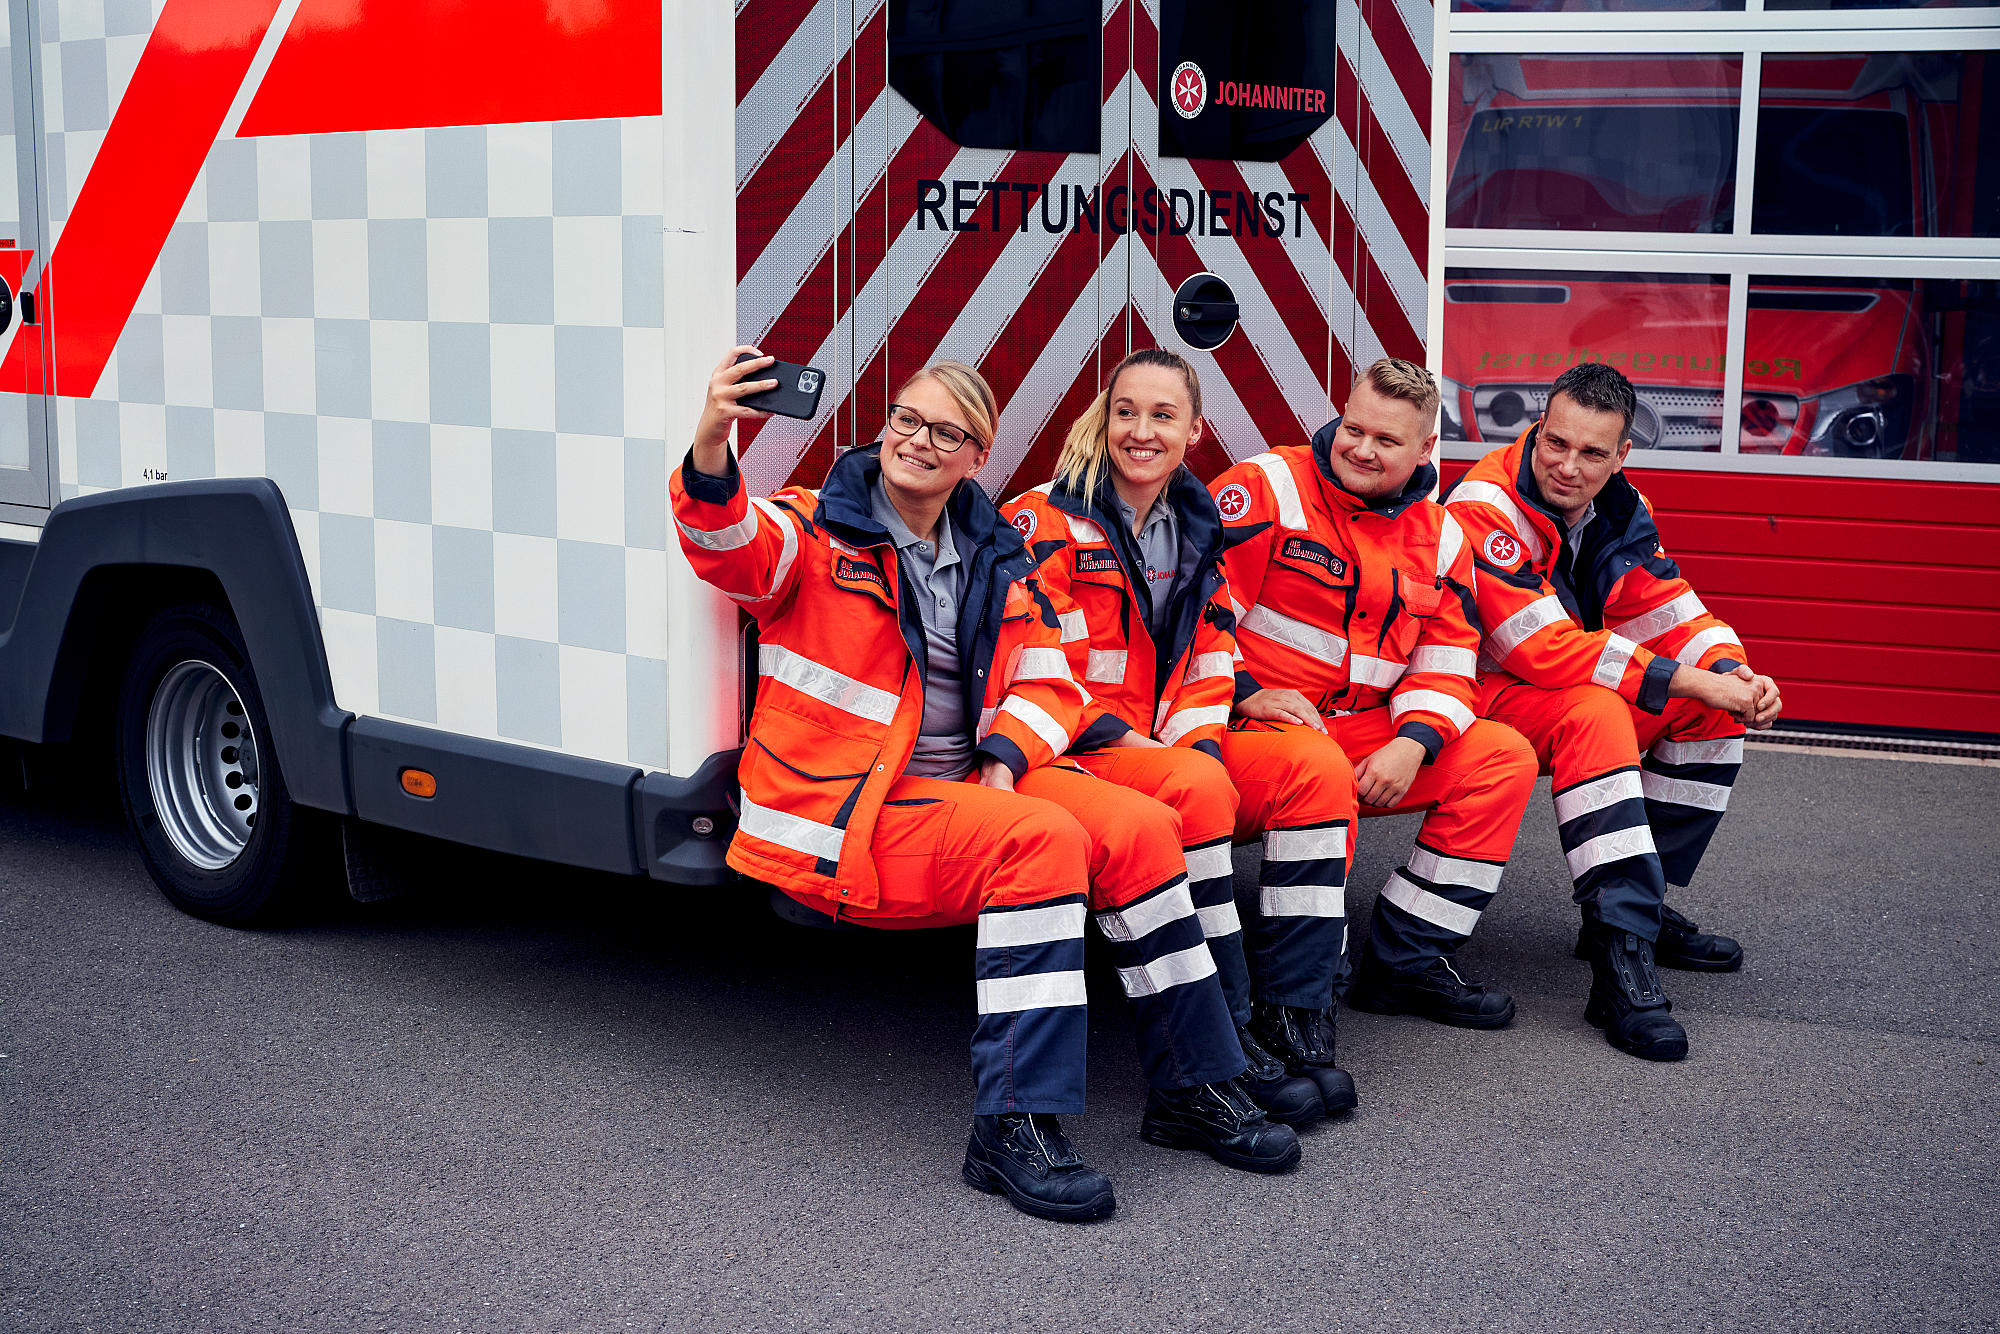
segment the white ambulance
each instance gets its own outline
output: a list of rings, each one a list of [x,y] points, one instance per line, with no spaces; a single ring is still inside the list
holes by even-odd
[[[814,421],[775,420],[739,441],[753,489],[822,474],[836,446],[869,440],[900,377],[943,355],[981,365],[1006,405],[988,486],[1001,495],[1047,477],[1055,443],[1113,359],[1157,339],[1196,353],[1208,378],[1215,468],[1322,423],[1351,369],[1386,350],[1421,357],[1430,7],[1305,0],[1248,32],[1240,7],[1186,0],[1047,0],[1025,18],[962,0],[481,0],[8,0],[0,14],[12,173],[0,189],[0,739],[53,744],[108,716],[121,794],[148,868],[175,904],[216,921],[250,922],[284,909],[300,870],[383,828],[686,885],[723,884],[745,694],[756,678],[732,607],[692,578],[671,531],[665,491],[719,351],[739,339],[827,374]]]

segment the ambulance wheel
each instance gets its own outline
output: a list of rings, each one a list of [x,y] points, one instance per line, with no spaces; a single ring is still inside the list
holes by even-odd
[[[271,740],[269,725],[240,631],[229,614],[206,604],[190,604],[161,611],[142,630],[120,689],[115,730],[116,765],[123,808],[149,873],[172,904],[195,916],[230,926],[266,925],[292,914],[309,896],[314,849],[326,824],[316,813],[295,807],[289,797]]]

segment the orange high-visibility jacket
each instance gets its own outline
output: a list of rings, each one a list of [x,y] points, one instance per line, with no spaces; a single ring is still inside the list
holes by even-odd
[[[1286,446],[1237,464],[1211,485],[1227,531],[1223,568],[1235,604],[1237,648],[1243,663],[1235,693],[1239,699],[1263,687],[1297,688],[1324,713],[1356,712],[1388,704],[1400,734],[1420,741],[1431,757],[1473,723],[1479,636],[1471,555],[1458,524],[1427,496],[1437,476],[1431,464],[1421,465],[1399,496],[1370,505],[1339,486],[1326,467],[1327,450],[1340,424],[1338,419],[1317,431],[1310,446]]]
[[[731,867],[782,888],[814,893],[854,910],[880,907],[879,884],[869,849],[883,797],[910,761],[923,718],[925,638],[914,600],[905,598],[893,540],[871,513],[870,496],[880,472],[879,446],[850,451],[835,463],[821,491],[791,486],[764,500],[749,500],[733,463],[728,478],[707,478],[687,464],[670,478],[672,506],[683,549],[697,573],[747,609],[759,623],[757,698],[739,771],[742,792],[739,824],[727,857]],[[979,755],[1005,761],[1017,777],[1063,753],[1081,726],[1085,695],[1070,673],[1055,608],[1032,577],[1033,558],[976,483],[961,482],[946,508],[965,567],[957,640],[970,718],[976,718]]]
[[[1595,501],[1596,515],[1579,553],[1566,550],[1563,524],[1542,502],[1529,465],[1539,420],[1511,445],[1487,453],[1445,496],[1447,506],[1464,529],[1479,570],[1477,590],[1480,615],[1486,629],[1482,665],[1549,689],[1592,683],[1613,689],[1640,708],[1657,714],[1666,705],[1668,684],[1677,664],[1725,671],[1748,660],[1736,631],[1709,612],[1662,548],[1648,503],[1621,471],[1613,475]]]
[[[1166,744],[1197,747],[1220,759],[1220,741],[1229,719],[1235,674],[1233,619],[1217,558],[1222,540],[1221,524],[1212,499],[1192,472],[1182,467],[1155,503],[1173,505],[1181,537],[1180,561],[1167,606],[1169,621],[1159,642],[1153,638],[1137,600],[1149,596],[1134,573],[1140,568],[1136,541],[1122,523],[1107,484],[1094,503],[1056,483],[1045,484],[1007,503],[1001,511],[1022,535],[1038,562],[1037,575],[1065,617],[1082,616],[1088,635],[1066,636],[1073,672],[1082,677],[1093,698],[1076,749],[1094,749],[1134,729]]]

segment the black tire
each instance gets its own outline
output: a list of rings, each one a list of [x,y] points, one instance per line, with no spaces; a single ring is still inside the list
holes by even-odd
[[[315,897],[331,866],[330,820],[294,805],[285,786],[262,700],[238,626],[228,613],[207,604],[188,604],[161,611],[141,631],[118,693],[114,747],[122,807],[148,872],[171,903],[194,916],[230,926],[268,925],[293,917]],[[215,785],[195,778],[176,793],[170,775],[176,771],[175,757],[186,758],[189,772],[228,770]],[[213,726],[194,721],[175,727],[169,718],[208,718]],[[161,709],[161,726],[148,735],[156,705]],[[190,696],[204,703],[191,709],[177,707]]]

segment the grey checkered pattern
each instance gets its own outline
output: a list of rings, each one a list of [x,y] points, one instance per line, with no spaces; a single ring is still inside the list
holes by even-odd
[[[353,710],[653,767],[665,766],[666,465],[659,118],[221,140],[213,149],[93,398],[58,398],[59,479],[64,497],[166,477],[265,475],[283,488],[314,585],[339,702]],[[154,17],[148,0],[103,6],[104,32],[63,30],[75,14],[48,0],[51,212],[60,227]]]

